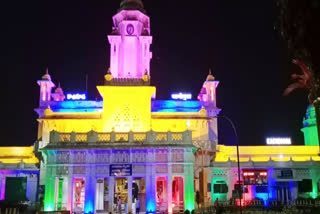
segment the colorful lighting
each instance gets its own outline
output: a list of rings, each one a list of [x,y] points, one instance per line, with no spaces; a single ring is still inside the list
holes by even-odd
[[[87,98],[87,94],[85,93],[67,93],[66,96],[67,100],[86,100]]]
[[[46,177],[45,188],[44,205],[44,211],[52,211],[54,210],[54,206],[55,184],[55,180],[49,176]]]
[[[188,93],[183,93],[179,92],[181,93],[175,93],[171,94],[171,98],[175,100],[188,100],[192,99],[192,94]]]
[[[95,198],[96,182],[95,177],[86,177],[85,183],[86,181],[85,190],[85,197],[84,212],[85,214],[94,213],[95,209],[94,211]]]

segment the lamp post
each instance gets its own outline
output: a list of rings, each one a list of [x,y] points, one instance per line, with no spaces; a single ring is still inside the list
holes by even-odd
[[[242,214],[242,194],[243,190],[241,187],[241,183],[240,180],[241,176],[240,175],[241,172],[240,168],[239,151],[239,144],[237,132],[234,124],[230,118],[226,116],[222,115],[217,116],[219,115],[212,117],[214,118],[223,118],[227,120],[231,125],[236,138],[236,146],[237,160],[238,176],[238,183],[239,187],[238,192],[239,190],[240,204],[240,214]],[[241,190],[239,189],[241,188]]]

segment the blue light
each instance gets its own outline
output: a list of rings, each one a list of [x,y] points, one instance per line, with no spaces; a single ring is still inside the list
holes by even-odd
[[[76,113],[91,112],[95,112],[100,113],[104,111],[102,109],[90,108],[79,108],[77,109],[53,109],[54,112],[69,113]]]
[[[95,194],[95,178],[93,177],[87,177],[85,181],[86,182],[85,197],[84,213],[87,214],[91,213],[93,214],[94,212]]]
[[[264,206],[267,206],[268,204],[269,197],[269,193],[257,193],[256,192],[255,197],[260,199],[263,200]]]
[[[154,112],[198,112],[200,111],[202,106],[200,101],[194,101],[188,100],[190,101],[174,100],[160,100],[156,101],[152,101],[151,111]]]

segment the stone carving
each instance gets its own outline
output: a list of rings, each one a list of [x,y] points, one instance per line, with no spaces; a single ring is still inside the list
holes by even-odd
[[[86,170],[85,166],[73,166],[73,174],[85,174],[86,172]]]
[[[173,149],[172,152],[172,161],[175,162],[184,162],[184,149]]]
[[[56,156],[56,163],[69,163],[70,153],[67,151],[57,151]]]

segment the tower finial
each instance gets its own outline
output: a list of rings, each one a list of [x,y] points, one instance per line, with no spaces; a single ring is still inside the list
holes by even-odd
[[[48,72],[48,66],[46,69],[46,73],[42,76],[42,80],[47,80],[51,81],[51,77]]]
[[[209,73],[206,79],[206,81],[214,81],[215,78],[214,77],[212,74],[211,68],[209,68]]]
[[[119,11],[124,10],[138,10],[144,13],[147,11],[144,10],[144,6],[142,0],[122,0],[120,4],[120,6]]]

